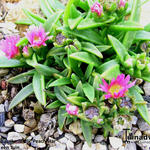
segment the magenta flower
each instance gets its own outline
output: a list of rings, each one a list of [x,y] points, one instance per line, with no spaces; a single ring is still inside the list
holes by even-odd
[[[127,0],[120,0],[119,5],[119,7],[125,7],[126,1]]]
[[[29,46],[32,47],[39,47],[43,45],[44,46],[46,46],[45,40],[46,42],[49,38],[48,36],[47,38],[47,33],[45,32],[43,27],[42,26],[41,24],[39,27],[32,25],[32,27],[31,25],[27,31],[27,33],[25,33],[26,36],[31,45]]]
[[[25,46],[22,51],[23,51],[24,54],[29,55],[28,48],[28,46]]]
[[[95,2],[91,8],[91,11],[97,13],[98,16],[102,16],[101,15],[103,11],[103,8],[99,2]]]
[[[5,54],[8,59],[15,58],[15,57],[20,55],[20,53],[19,49],[16,45],[20,39],[20,37],[18,36],[10,36],[8,37],[7,37],[4,39],[0,41],[0,50],[2,50]]]
[[[130,88],[135,85],[135,81],[129,84],[128,83],[130,80],[130,75],[127,75],[126,79],[124,74],[120,74],[122,75],[118,75],[116,79],[116,80],[113,78],[109,86],[106,81],[103,79],[102,78],[103,84],[104,85],[100,84],[100,86],[99,90],[100,90],[107,93],[105,96],[104,94],[105,98],[106,99],[113,98],[117,98],[124,97],[129,88]]]
[[[66,110],[68,114],[73,115],[78,115],[78,110],[80,109],[76,106],[69,104],[66,105]]]

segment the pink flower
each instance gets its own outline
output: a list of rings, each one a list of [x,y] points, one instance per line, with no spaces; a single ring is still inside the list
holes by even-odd
[[[16,45],[20,39],[20,37],[18,36],[10,36],[8,37],[7,37],[4,39],[0,41],[0,50],[2,50],[5,54],[8,59],[15,58],[13,57],[19,56],[20,52],[18,47]]]
[[[103,11],[103,7],[99,4],[101,3],[95,2],[91,8],[91,11],[97,13],[98,16],[102,16],[101,15]]]
[[[26,36],[31,45],[29,46],[32,47],[39,47],[43,45],[44,46],[46,46],[45,40],[46,42],[49,38],[48,36],[47,38],[47,33],[45,32],[43,27],[42,26],[41,24],[39,27],[32,25],[32,27],[31,25],[27,31],[27,33],[25,33]]]
[[[66,110],[68,114],[73,115],[78,115],[78,110],[80,109],[76,106],[70,105],[72,104],[67,104],[66,106]]]
[[[107,93],[105,96],[104,94],[105,98],[106,99],[113,98],[117,98],[124,97],[129,88],[130,88],[135,85],[135,81],[129,84],[128,83],[130,80],[130,75],[127,75],[125,79],[125,75],[123,74],[119,75],[118,75],[116,79],[116,80],[113,78],[109,86],[106,81],[103,79],[102,78],[103,84],[104,85],[100,84],[100,86],[99,90],[100,90]]]
[[[28,46],[25,46],[22,51],[23,51],[24,54],[29,55],[28,48]]]
[[[127,0],[120,0],[119,5],[119,7],[125,7],[126,1]]]

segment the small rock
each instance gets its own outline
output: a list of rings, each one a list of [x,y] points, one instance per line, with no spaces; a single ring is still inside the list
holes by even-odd
[[[75,143],[77,141],[75,136],[73,134],[69,133],[65,133],[65,137],[71,141]]]
[[[30,119],[26,121],[25,120],[24,125],[25,125],[30,128],[32,129],[36,127],[37,125],[37,121],[34,119]]]
[[[60,136],[57,130],[54,134],[54,138],[58,138]]]
[[[150,136],[150,130],[147,130],[143,132],[144,134]]]
[[[68,140],[66,137],[62,137],[64,138],[59,139],[59,142],[63,144],[66,144]]]
[[[108,147],[108,150],[119,150],[114,148],[113,148],[110,144]]]
[[[9,132],[8,135],[7,140],[9,141],[13,141],[22,140],[22,137],[19,133],[15,132]]]
[[[45,142],[42,138],[41,135],[36,135],[31,142],[31,146],[35,147],[36,148],[45,148],[46,146]]]
[[[125,148],[126,147],[122,146],[121,147],[120,146],[118,150],[125,150]]]
[[[74,150],[74,146],[73,141],[72,143],[69,139],[66,144],[67,146],[67,150]]]
[[[34,148],[30,146],[29,148],[28,146],[28,150],[36,150]]]
[[[4,105],[5,104],[0,104],[0,113],[3,112],[5,112]]]
[[[7,138],[7,134],[1,133],[0,132],[0,137],[2,137],[6,139]]]
[[[33,132],[31,132],[31,136],[34,137],[35,137],[35,133]]]
[[[69,130],[75,134],[76,135],[78,135],[82,133],[82,131],[81,126],[79,121],[77,121],[73,122],[73,123],[69,125]]]
[[[33,111],[29,109],[24,109],[23,112],[23,117],[25,120],[34,119],[35,115],[34,117],[34,111]]]
[[[0,112],[0,126],[1,128],[4,124],[5,120],[5,112]]]
[[[28,133],[32,132],[32,129],[26,126],[24,126],[24,134],[28,134]]]
[[[145,82],[143,88],[146,96],[149,95],[150,95],[149,92],[150,94],[150,82]]]
[[[24,132],[24,128],[25,126],[21,124],[15,124],[14,126],[14,130],[19,133],[20,133]]]
[[[75,150],[81,150],[82,149],[82,145],[84,144],[80,143],[75,146]]]
[[[109,139],[110,143],[113,148],[117,148],[121,147],[123,143],[122,140],[122,139],[115,137],[109,137]]]
[[[88,142],[85,142],[82,148],[82,150],[96,150],[96,145],[94,144],[91,145],[91,147],[88,147],[90,146],[86,143]]]
[[[60,135],[64,134],[63,133],[58,127],[57,130],[59,134]]]
[[[140,142],[142,143],[137,143],[138,146],[140,146],[142,150],[150,150],[150,142]]]
[[[0,69],[0,77],[2,77],[8,74],[9,70],[10,69]]]
[[[9,108],[9,104],[8,100],[5,100],[4,105],[5,110],[7,113]]]
[[[56,143],[55,141],[56,147],[57,149],[55,150],[66,150],[66,145],[56,141]]]
[[[0,132],[4,133],[8,132],[11,128],[5,127],[0,127]]]
[[[85,141],[85,140],[82,134],[80,134],[78,135],[81,141]]]
[[[134,135],[135,136],[141,136],[142,134],[140,130],[137,130]]]
[[[99,143],[96,143],[96,150],[107,150],[107,146]]]
[[[99,143],[104,140],[104,136],[102,135],[97,135],[94,140],[95,143]]]
[[[19,115],[15,115],[17,116],[13,116],[12,119],[14,122],[17,122],[19,117]]]
[[[130,122],[134,125],[136,125],[138,118],[136,116],[132,116],[132,121]]]
[[[28,150],[28,146],[29,147],[26,143],[16,143],[11,145],[11,149],[24,150]]]
[[[150,130],[150,126],[142,119],[139,119],[137,122],[138,126],[141,132],[142,131]]]
[[[137,150],[136,145],[135,143],[129,143],[128,145],[128,142],[125,146],[125,150]]]
[[[10,128],[14,126],[15,122],[13,120],[9,119],[7,120],[6,120],[4,124],[5,124],[5,127],[9,127]]]

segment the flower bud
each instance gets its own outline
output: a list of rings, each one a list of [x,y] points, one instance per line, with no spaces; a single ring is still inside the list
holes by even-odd
[[[95,13],[99,16],[101,16],[103,13],[103,6],[98,2],[96,2],[92,5],[91,10],[94,14]]]
[[[77,106],[73,105],[72,105],[68,103],[66,106],[66,110],[68,114],[73,115],[78,115],[78,112],[79,108]]]
[[[27,46],[25,46],[22,51],[23,52],[22,55],[26,58],[30,58],[32,56],[33,52],[32,48],[31,48]]]

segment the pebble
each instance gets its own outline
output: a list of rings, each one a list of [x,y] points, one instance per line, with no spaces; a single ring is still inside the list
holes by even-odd
[[[32,129],[26,126],[24,126],[24,134],[28,134],[28,133],[32,132]]]
[[[138,126],[141,132],[142,131],[150,130],[150,126],[142,119],[139,119],[137,122]]]
[[[45,142],[42,138],[41,135],[36,135],[31,142],[31,146],[35,147],[36,148],[45,148],[46,146]]]
[[[3,112],[5,112],[4,105],[5,104],[0,104],[0,113]]]
[[[12,119],[14,122],[17,122],[19,117],[19,115],[15,115],[17,116],[13,116]]]
[[[22,137],[19,133],[15,132],[9,132],[8,135],[7,140],[9,141],[13,141],[22,140]]]
[[[85,142],[82,148],[82,150],[96,150],[96,145],[94,144],[91,145],[91,147],[86,143],[88,142]]]
[[[107,146],[99,143],[96,143],[96,150],[107,150]]]
[[[125,150],[137,150],[136,145],[135,143],[129,143],[128,145],[128,142],[125,146]]]
[[[77,121],[73,122],[73,123],[69,125],[69,130],[75,134],[76,135],[78,135],[82,133],[81,125],[79,121]]]
[[[122,140],[122,139],[115,137],[109,137],[109,139],[110,143],[113,148],[117,148],[121,147],[123,143]]]
[[[29,148],[28,146],[28,150],[36,150],[34,148],[30,146]]]
[[[0,115],[0,126],[1,128],[4,124],[5,120],[5,112],[1,112]]]
[[[13,120],[9,119],[7,120],[6,120],[4,124],[5,124],[5,127],[9,127],[10,128],[14,126],[15,122]]]
[[[0,132],[4,133],[8,132],[11,128],[6,127],[2,126],[4,127],[0,127]]]
[[[66,137],[64,137],[58,140],[58,141],[63,144],[66,144],[68,140]]]
[[[150,95],[150,82],[145,82],[143,88],[146,96]]]
[[[137,130],[134,135],[135,136],[141,136],[142,134],[140,130]]]
[[[11,148],[15,150],[15,149],[20,150],[28,150],[28,146],[29,147],[26,143],[14,143],[16,144],[12,144],[11,147]]]
[[[95,143],[99,143],[104,140],[104,136],[102,135],[97,135],[94,140]]]
[[[66,144],[67,148],[67,150],[74,150],[74,143],[69,140],[68,140]]]
[[[71,141],[75,143],[77,140],[75,136],[73,134],[69,133],[65,133],[65,137]]]
[[[29,109],[24,109],[23,112],[23,117],[25,120],[34,119],[35,114],[33,113],[35,112]]]
[[[66,145],[56,141],[56,143],[55,141],[56,147],[57,149],[55,150],[66,150]]]
[[[84,144],[80,143],[75,146],[75,150],[81,150],[82,149],[82,145]]]
[[[120,146],[118,150],[125,150],[125,148],[126,147],[122,146],[121,147]]]
[[[24,132],[24,128],[25,126],[21,124],[15,124],[14,126],[14,130],[19,133],[20,133]]]
[[[8,74],[9,70],[10,69],[0,69],[0,77],[2,77]]]
[[[144,134],[150,136],[150,130],[147,130],[143,132]]]
[[[134,125],[136,125],[138,118],[136,116],[132,116],[132,121],[130,122]]]
[[[9,104],[8,100],[5,100],[4,105],[5,111],[8,112],[9,110]]]
[[[36,127],[37,123],[38,122],[34,119],[30,119],[26,121],[25,120],[24,125],[25,125],[30,128],[32,128],[32,129]]]
[[[63,133],[58,127],[57,130],[59,134],[60,135],[64,134]]]

